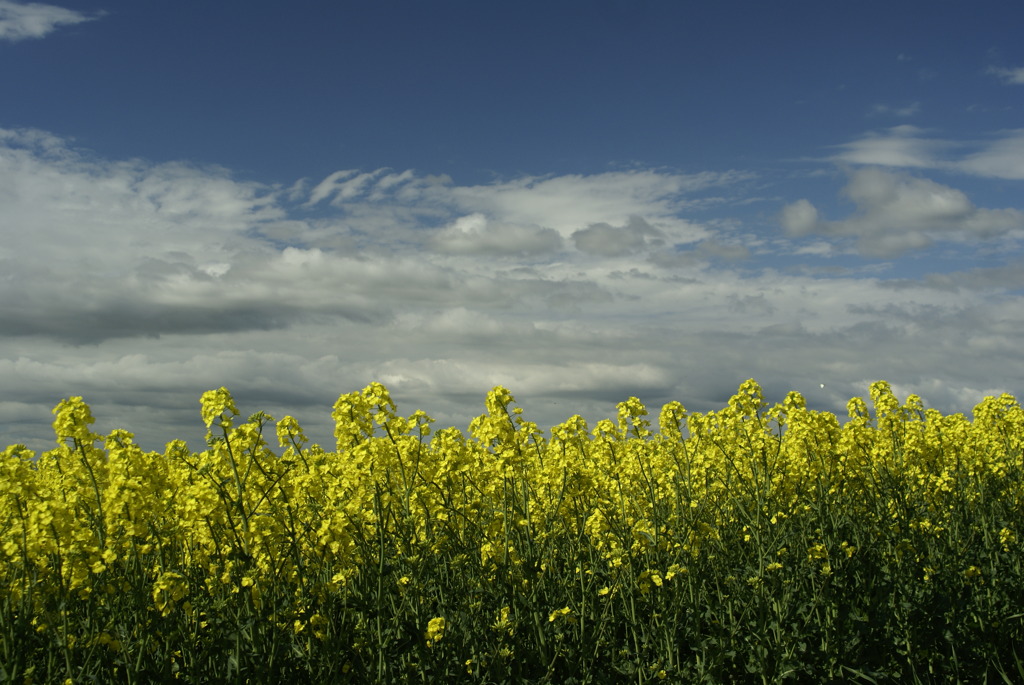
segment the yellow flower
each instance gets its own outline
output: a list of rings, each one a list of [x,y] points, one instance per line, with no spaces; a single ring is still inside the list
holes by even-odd
[[[239,413],[227,388],[221,388],[204,392],[200,401],[202,406],[201,415],[204,422],[208,429],[216,418],[220,417],[222,425],[228,429],[231,425],[231,418],[223,415],[229,412],[235,417]]]
[[[436,643],[442,639],[445,631],[446,625],[445,617],[434,617],[428,623],[425,636],[429,644]]]
[[[1009,547],[1016,542],[1016,537],[1014,533],[1011,529],[1004,527],[999,531],[999,539],[1004,551],[1009,551]]]
[[[641,592],[645,594],[649,592],[653,587],[663,587],[663,579],[659,572],[649,569],[642,572],[638,578],[638,582]]]
[[[819,543],[808,549],[808,560],[813,561],[813,560],[828,559],[828,554],[827,549],[824,544]]]
[[[556,610],[551,613],[549,617],[549,622],[554,622],[562,617],[568,616],[572,610],[568,606]]]
[[[309,626],[313,629],[315,638],[323,640],[326,636],[326,630],[329,620],[319,613],[316,613],[309,617]]]
[[[512,635],[514,631],[509,618],[510,614],[510,608],[507,606],[501,608],[498,616],[491,626],[492,629],[498,632],[506,632],[510,635]]]
[[[677,574],[682,574],[684,575],[688,573],[687,567],[684,567],[674,563],[668,567],[667,571],[665,575],[665,580],[671,581]]]
[[[155,605],[162,615],[166,616],[170,614],[176,603],[184,599],[188,591],[188,586],[186,578],[179,573],[167,571],[161,574],[153,586],[152,595]]]

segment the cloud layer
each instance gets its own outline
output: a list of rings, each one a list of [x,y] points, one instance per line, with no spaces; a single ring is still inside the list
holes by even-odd
[[[592,420],[613,414],[615,403],[636,394],[653,408],[676,398],[695,411],[719,407],[745,378],[756,377],[777,399],[790,389],[802,390],[816,406],[842,412],[845,401],[881,377],[945,410],[969,408],[986,394],[1023,387],[1014,361],[1024,327],[1018,242],[1024,222],[1018,209],[985,209],[951,186],[876,165],[851,169],[842,194],[855,208],[847,219],[829,220],[807,200],[776,206],[782,225],[740,218],[766,180],[743,171],[690,173],[644,169],[586,175],[522,176],[476,186],[410,170],[340,171],[317,180],[272,187],[238,180],[227,169],[99,158],[43,131],[0,130],[0,221],[6,228],[0,256],[0,369],[6,392],[0,404],[0,441],[47,447],[49,409],[67,394],[83,394],[96,413],[100,431],[126,426],[151,450],[182,436],[199,448],[198,396],[206,389],[227,385],[247,412],[294,413],[317,439],[330,445],[329,406],[337,396],[378,379],[388,385],[405,413],[422,408],[444,425],[466,426],[492,385],[506,384],[526,408],[528,417],[548,427],[580,412]],[[897,266],[847,258],[850,243],[864,255],[889,257],[937,243],[974,251],[998,244],[1007,256],[1003,265],[905,276]]]

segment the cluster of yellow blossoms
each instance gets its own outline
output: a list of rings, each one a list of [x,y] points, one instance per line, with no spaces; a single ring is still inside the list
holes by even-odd
[[[871,411],[861,398],[849,401],[849,421],[808,408],[797,392],[771,407],[754,381],[747,381],[721,411],[690,413],[676,401],[662,407],[655,432],[645,407],[634,397],[618,405],[617,421],[601,420],[592,428],[578,415],[545,433],[524,418],[508,390],[497,387],[486,398],[486,413],[471,422],[467,435],[452,427],[434,432],[424,412],[401,417],[386,388],[378,383],[340,397],[334,407],[335,451],[311,445],[293,416],[276,421],[261,412],[240,423],[234,400],[225,388],[203,394],[201,416],[209,430],[207,449],[194,453],[182,441],[169,442],[163,454],[143,452],[123,429],[101,436],[89,430],[94,418],[80,396],[62,402],[54,409],[58,447],[37,457],[20,445],[6,448],[0,461],[0,590],[15,607],[30,593],[47,592],[70,598],[129,590],[104,581],[118,567],[142,569],[155,613],[190,612],[198,595],[246,593],[257,607],[270,588],[289,588],[295,605],[283,622],[320,637],[326,629],[315,602],[340,591],[365,568],[396,558],[474,565],[492,577],[518,569],[525,580],[546,571],[527,560],[556,563],[560,545],[582,544],[608,573],[577,567],[577,575],[596,597],[613,597],[626,577],[646,595],[674,581],[731,526],[742,526],[742,540],[767,550],[760,568],[747,582],[763,583],[786,564],[807,563],[826,576],[838,560],[858,554],[853,544],[829,545],[811,535],[802,550],[773,549],[765,538],[774,526],[826,502],[844,502],[845,514],[878,531],[901,527],[897,534],[941,535],[958,509],[950,504],[984,496],[984,488],[964,488],[1020,469],[1024,442],[1024,412],[1012,396],[989,397],[975,409],[973,418],[926,409],[915,395],[900,404],[884,381],[870,386]],[[425,615],[419,629],[429,645],[441,643],[452,626],[442,617]],[[1019,531],[1004,525],[986,532],[1007,550],[1017,545]],[[544,607],[552,624],[575,620],[571,606]],[[513,635],[507,606],[493,625],[501,634]],[[1024,491],[1001,492],[1009,509],[1019,511]],[[981,576],[981,560],[967,560],[966,577]],[[406,575],[396,583],[404,593],[417,582]],[[267,427],[276,428],[277,452],[268,443]],[[634,568],[632,575],[617,577],[615,568]]]
[[[431,419],[420,411],[402,419],[384,386],[378,383],[339,398],[334,407],[336,452],[311,446],[293,416],[275,423],[282,454],[272,452],[263,433],[273,418],[259,413],[235,427],[236,406],[224,387],[202,395],[202,418],[210,429],[208,450],[194,454],[180,441],[169,443],[164,454],[141,452],[129,432],[117,430],[104,437],[89,431],[94,418],[80,396],[62,402],[54,411],[59,447],[38,458],[21,446],[7,447],[0,462],[1,569],[29,568],[76,591],[119,559],[131,556],[166,561],[154,568],[153,600],[164,610],[186,596],[180,568],[208,568],[208,582],[254,587],[269,580],[297,582],[307,558],[328,564],[335,583],[353,574],[362,562],[360,542],[397,523],[407,538],[398,542],[408,553],[447,537],[474,536],[483,562],[515,559],[520,552],[510,543],[509,530],[528,527],[535,545],[564,533],[583,534],[610,561],[648,549],[681,546],[695,555],[723,518],[735,515],[753,519],[784,516],[809,501],[811,487],[848,491],[851,503],[885,501],[895,479],[913,489],[932,505],[910,523],[930,531],[942,530],[956,469],[969,475],[1002,475],[1024,448],[1024,413],[1012,396],[990,397],[976,408],[974,420],[925,409],[914,395],[901,406],[883,381],[870,387],[875,417],[859,397],[849,403],[850,420],[842,427],[834,414],[808,410],[800,394],[792,393],[781,404],[768,408],[756,383],[748,380],[722,411],[690,415],[678,401],[665,405],[660,414],[660,433],[652,434],[645,407],[634,397],[618,405],[618,421],[601,420],[591,432],[579,415],[552,429],[550,439],[523,417],[506,388],[495,388],[486,399],[488,412],[470,424],[470,439],[454,428],[431,433]],[[731,509],[711,517],[697,515],[711,501],[719,507],[725,492]],[[1016,543],[1016,533],[1007,529],[995,532],[1005,544]],[[747,510],[752,503],[770,503],[775,510]],[[811,544],[808,555],[823,559],[824,552]],[[247,575],[235,578],[243,560]]]

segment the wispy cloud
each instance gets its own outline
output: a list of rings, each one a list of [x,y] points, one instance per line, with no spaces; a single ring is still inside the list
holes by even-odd
[[[15,41],[34,38],[42,38],[62,26],[77,24],[94,19],[98,16],[43,3],[21,3],[10,0],[0,0],[0,40]]]
[[[877,132],[870,132],[853,141],[839,145],[841,152],[831,157],[832,161],[854,164],[927,169],[931,168],[972,174],[980,176],[1017,180],[1024,179],[1024,128],[999,132],[989,142],[961,141],[926,136],[929,131],[912,125],[901,125]]]
[[[982,176],[1018,180],[1024,180],[1024,128],[1003,132],[999,138],[985,145],[978,151],[968,155],[960,160],[956,165],[961,170]]]
[[[907,105],[899,106],[881,103],[872,105],[869,111],[869,116],[893,116],[903,118],[912,116],[920,112],[921,108],[920,103],[916,102]]]
[[[939,153],[952,145],[948,141],[922,137],[926,130],[910,125],[900,125],[878,132],[871,132],[856,140],[838,146],[842,151],[830,159],[837,161],[856,164],[907,167],[929,168],[939,165]]]
[[[1024,84],[1024,67],[1008,68],[994,67],[990,67],[987,71],[998,78],[1004,83],[1012,85],[1020,85]]]

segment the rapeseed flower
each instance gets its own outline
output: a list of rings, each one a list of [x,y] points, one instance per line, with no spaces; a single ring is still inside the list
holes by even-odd
[[[555,622],[562,618],[569,617],[573,610],[567,606],[562,608],[554,610],[549,616],[549,622]]]
[[[380,383],[340,397],[334,408],[336,453],[312,446],[292,416],[275,423],[280,456],[266,443],[272,418],[259,412],[236,427],[237,407],[225,388],[203,393],[202,416],[212,438],[200,453],[175,440],[160,454],[143,452],[125,430],[97,436],[87,404],[73,396],[55,409],[58,447],[38,457],[15,445],[0,456],[0,570],[8,580],[1,598],[12,606],[44,606],[43,595],[105,607],[134,592],[170,625],[179,619],[197,630],[215,630],[219,621],[202,619],[211,602],[234,602],[252,612],[273,611],[272,625],[303,644],[348,635],[312,609],[346,601],[375,581],[395,607],[419,607],[411,625],[421,625],[423,605],[453,617],[431,592],[438,577],[433,561],[443,559],[447,579],[471,574],[547,603],[552,631],[568,642],[567,623],[592,626],[590,602],[599,603],[601,616],[612,616],[633,601],[655,607],[672,593],[706,591],[705,584],[685,577],[720,567],[730,592],[762,593],[811,579],[818,586],[878,560],[918,583],[953,582],[998,585],[1008,553],[1019,549],[1015,515],[1024,496],[1015,478],[1024,444],[1024,411],[1007,395],[978,405],[972,420],[924,409],[918,397],[899,403],[886,383],[872,384],[869,404],[855,397],[844,425],[828,412],[812,412],[798,393],[769,408],[757,383],[748,380],[722,411],[690,415],[678,402],[664,406],[653,434],[647,408],[635,397],[617,406],[619,421],[601,420],[592,431],[578,415],[553,429],[549,441],[523,415],[507,388],[494,388],[467,435],[454,428],[431,433],[426,413],[402,417]],[[486,654],[474,652],[464,666],[481,674],[497,659],[525,653],[529,607],[488,605],[485,593],[471,596],[467,610],[494,618],[480,627],[494,643]],[[963,525],[960,516],[989,501],[1002,501],[1006,509],[980,526],[977,538],[996,551],[990,568],[936,558],[935,545]],[[56,639],[68,617],[40,608],[26,625]],[[349,642],[357,654],[374,644],[370,622],[358,615]],[[432,648],[446,638],[446,618],[430,618],[422,635]],[[78,644],[112,646],[121,638],[100,628]],[[817,514],[824,510],[854,524],[852,531],[828,525]]]
[[[429,646],[433,645],[440,641],[444,636],[446,625],[446,621],[444,617],[434,617],[428,622],[425,637]]]

